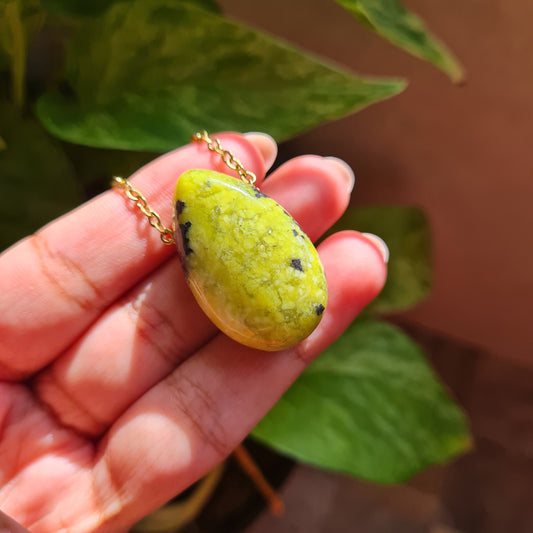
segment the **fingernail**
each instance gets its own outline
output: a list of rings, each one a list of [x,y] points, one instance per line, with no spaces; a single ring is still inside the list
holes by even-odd
[[[245,137],[256,146],[262,155],[267,171],[272,166],[277,156],[278,147],[274,138],[267,134],[260,132],[249,132],[244,134]]]
[[[383,239],[374,234],[370,233],[361,233],[363,235],[374,243],[379,250],[383,257],[385,263],[388,263],[390,254],[389,249],[387,245]]]
[[[353,191],[355,183],[355,177],[354,173],[352,169],[346,162],[339,158],[332,156],[324,157],[336,165],[335,166],[341,170],[344,177],[348,186],[348,192],[350,193]]]

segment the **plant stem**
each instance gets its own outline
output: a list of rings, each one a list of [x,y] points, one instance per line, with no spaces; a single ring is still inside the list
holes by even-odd
[[[26,45],[23,27],[21,17],[21,9],[20,0],[11,0],[5,7],[6,17],[11,30],[12,40],[11,75],[11,80],[12,98],[15,105],[19,109],[23,107],[25,100],[25,82],[26,60]]]
[[[270,511],[273,515],[278,516],[282,515],[285,509],[283,501],[266,479],[259,468],[256,464],[251,456],[241,443],[233,452],[234,457],[245,472],[265,499],[268,505]]]

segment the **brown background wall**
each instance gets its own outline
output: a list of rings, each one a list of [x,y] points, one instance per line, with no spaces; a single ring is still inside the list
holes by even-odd
[[[367,31],[331,0],[270,0],[266,2],[222,0],[226,13],[361,73],[408,77],[411,86],[402,95],[358,114],[317,129],[290,142],[287,150],[296,154],[312,152],[342,157],[354,167],[357,179],[354,201],[359,204],[387,203],[423,206],[429,216],[434,236],[435,286],[431,298],[407,314],[410,320],[454,337],[477,344],[494,353],[532,363],[533,326],[529,325],[533,309],[533,95],[533,2],[529,0],[451,0],[444,2],[405,0],[403,5],[420,14],[455,51],[468,71],[467,86],[456,88],[436,69],[398,50]]]

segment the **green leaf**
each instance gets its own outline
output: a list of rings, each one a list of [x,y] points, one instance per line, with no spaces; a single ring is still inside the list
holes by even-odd
[[[209,130],[264,131],[281,140],[328,120],[337,118],[400,92],[406,84],[398,80],[366,80],[327,65],[278,40],[194,6],[171,0],[135,1],[113,5],[101,18],[86,21],[69,56],[69,81],[74,94],[70,96],[57,93],[48,94],[39,100],[37,107],[38,116],[48,130],[62,139],[93,146],[127,149],[166,151],[189,141],[191,134],[199,129]]]
[[[396,0],[334,0],[349,11],[363,24],[391,42],[401,48],[420,58],[427,60],[448,74],[454,83],[462,82],[464,78],[463,68],[449,49],[438,39],[429,32],[421,19],[408,11]]]
[[[99,16],[108,8],[112,5],[119,2],[127,2],[130,0],[41,0],[43,7],[52,12],[64,15],[73,16]],[[202,8],[217,12],[221,11],[215,0],[173,0],[176,2],[188,2]]]
[[[390,252],[387,280],[383,289],[377,298],[366,308],[366,312],[384,313],[408,309],[427,297],[432,287],[431,236],[428,221],[422,210],[415,207],[393,206],[373,206],[360,208],[349,209],[327,234],[349,229],[376,234],[388,244]]]
[[[431,464],[442,462],[468,449],[471,443],[464,415],[449,397],[428,366],[419,348],[398,329],[385,323],[361,320],[356,322],[308,368],[253,431],[253,436],[283,453],[305,462],[326,468],[346,472],[368,480],[384,483],[400,482]]]
[[[60,144],[48,135],[38,123],[30,119],[23,119],[15,109],[8,104],[0,102],[0,137],[3,141],[0,145],[0,196],[2,200],[2,208],[0,212],[0,249],[3,249],[79,204],[81,197],[81,193],[73,177],[72,169],[61,148]]]

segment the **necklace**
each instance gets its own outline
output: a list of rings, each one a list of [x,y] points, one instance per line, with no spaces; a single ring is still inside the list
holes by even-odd
[[[133,201],[155,229],[160,232],[163,243],[176,245],[186,279],[199,305],[214,324],[228,336],[240,343],[260,350],[273,351],[291,347],[303,340],[315,329],[321,319],[327,303],[327,285],[323,269],[315,247],[293,218],[279,204],[255,187],[256,176],[247,170],[229,151],[222,148],[219,139],[213,139],[204,131],[194,134],[193,141],[206,144],[209,150],[219,155],[226,166],[237,173],[240,179],[214,171],[195,169],[184,172],[178,179],[174,195],[173,229],[165,227],[159,215],[150,208],[144,196],[123,178],[114,177],[112,185],[121,190]]]

